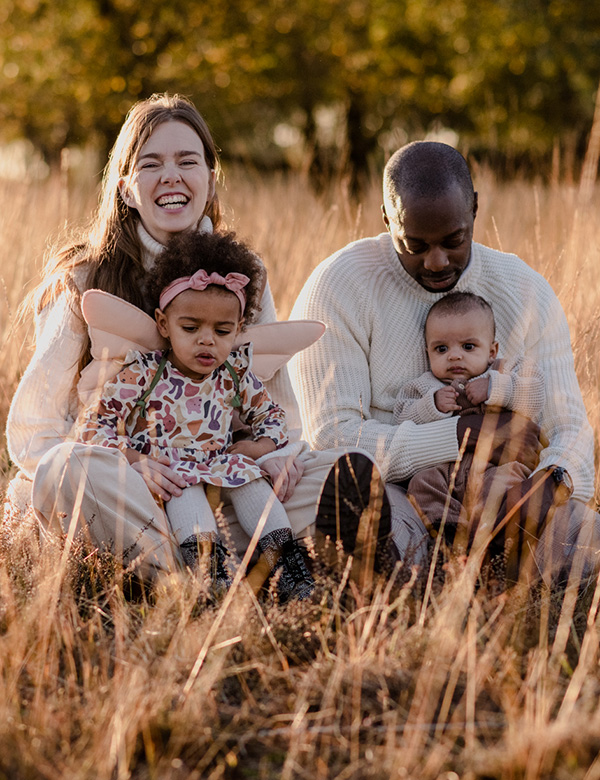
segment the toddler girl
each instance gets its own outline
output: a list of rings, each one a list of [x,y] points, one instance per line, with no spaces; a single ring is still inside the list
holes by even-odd
[[[242,527],[251,537],[263,512],[269,512],[257,545],[273,573],[277,573],[279,601],[308,598],[315,586],[282,506],[256,460],[288,443],[283,410],[274,404],[264,386],[251,370],[252,344],[232,348],[238,335],[257,312],[264,282],[262,265],[255,254],[231,234],[188,232],[176,237],[157,259],[148,279],[148,295],[158,304],[154,314],[159,331],[169,344],[165,350],[148,353],[130,351],[121,372],[104,386],[99,402],[85,411],[78,439],[83,442],[117,448],[123,452],[130,464],[144,459],[152,469],[163,462],[187,483],[180,496],[172,495],[165,507],[185,565],[194,566],[202,549],[210,549],[213,582],[220,587],[230,584],[226,563],[227,552],[218,538],[217,524],[205,491],[206,484],[219,487],[223,498],[229,497]],[[233,411],[238,410],[240,421],[250,427],[252,438],[233,441]]]

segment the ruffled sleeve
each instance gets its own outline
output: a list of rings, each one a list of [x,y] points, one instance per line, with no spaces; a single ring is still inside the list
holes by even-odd
[[[230,361],[239,379],[239,393],[241,404],[239,411],[239,415],[242,422],[250,426],[254,440],[265,437],[272,439],[278,449],[288,444],[288,437],[285,413],[278,405],[274,403],[267,389],[251,370],[252,344],[247,344],[242,346],[232,354]]]

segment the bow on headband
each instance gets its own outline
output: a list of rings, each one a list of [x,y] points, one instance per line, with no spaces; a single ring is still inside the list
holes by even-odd
[[[242,273],[229,273],[224,277],[215,272],[208,275],[204,269],[200,269],[191,276],[178,278],[164,288],[160,296],[159,303],[160,309],[164,311],[165,307],[179,294],[187,289],[204,290],[211,284],[222,286],[234,293],[240,302],[243,315],[246,303],[246,296],[243,289],[251,279]]]

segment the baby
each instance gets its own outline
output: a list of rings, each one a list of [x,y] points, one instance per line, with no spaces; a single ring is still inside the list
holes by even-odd
[[[521,414],[536,422],[545,399],[543,376],[537,367],[525,360],[519,361],[511,372],[506,371],[502,360],[498,360],[498,343],[495,339],[495,322],[491,305],[481,297],[469,292],[453,292],[438,300],[429,310],[425,324],[425,340],[430,370],[400,390],[394,409],[394,422],[398,424],[408,420],[422,424],[454,415],[481,414],[490,409],[504,408]],[[448,509],[445,510],[455,463],[447,463],[423,470],[414,475],[408,486],[409,495],[431,530],[436,532],[446,511],[446,531],[451,541],[460,526],[468,527],[470,519],[475,519],[486,499],[503,495],[509,488],[527,478],[530,472],[522,463],[514,462],[495,467],[489,464],[483,476],[483,483],[475,502],[465,506],[467,480],[473,457],[466,453],[457,471]]]
[[[186,485],[179,496],[172,495],[164,506],[184,564],[194,567],[202,550],[209,549],[214,584],[226,588],[230,580],[225,561],[227,553],[219,539],[216,521],[204,488],[209,485],[218,487],[223,497],[229,497],[242,527],[252,537],[260,517],[267,514],[257,547],[278,579],[278,600],[306,599],[315,587],[284,510],[256,460],[288,443],[284,414],[252,371],[252,344],[232,348],[237,337],[258,309],[265,271],[256,255],[232,234],[186,233],[171,241],[155,262],[148,283],[149,296],[156,301],[155,320],[168,348],[150,353],[131,351],[120,374],[105,384],[99,402],[86,410],[79,432],[79,441],[121,449],[130,464],[143,460],[150,469],[161,463],[167,465]],[[233,441],[233,410],[251,431],[251,438]]]

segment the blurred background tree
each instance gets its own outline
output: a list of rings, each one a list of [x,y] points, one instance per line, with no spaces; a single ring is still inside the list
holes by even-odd
[[[582,156],[591,127],[600,71],[600,4],[583,0],[431,0],[270,0],[266,3],[244,0],[197,3],[192,0],[12,0],[0,0],[0,139],[28,138],[52,165],[66,146],[90,146],[106,153],[131,103],[156,91],[180,92],[192,98],[206,117],[225,155],[261,165],[308,166],[317,180],[341,169],[359,176],[402,143],[415,138],[441,137],[499,163],[539,168],[560,157],[571,165]]]

